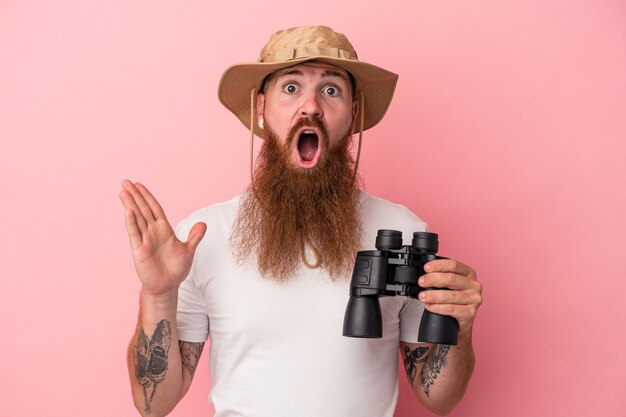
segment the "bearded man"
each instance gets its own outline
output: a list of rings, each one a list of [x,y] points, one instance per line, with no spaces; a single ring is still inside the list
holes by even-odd
[[[381,339],[358,339],[342,337],[342,321],[349,293],[349,279],[356,252],[373,244],[378,229],[396,229],[408,234],[425,230],[426,225],[406,208],[369,195],[359,189],[358,160],[351,147],[353,134],[359,134],[359,151],[362,132],[379,122],[389,106],[398,75],[359,60],[346,37],[327,28],[306,26],[278,32],[270,38],[257,63],[234,65],[223,74],[219,91],[219,100],[249,128],[253,144],[254,135],[265,139],[246,194],[196,212],[180,223],[175,234],[156,199],[142,184],[123,181],[120,196],[125,207],[125,219],[136,269],[142,284],[139,320],[128,350],[128,366],[135,405],[142,415],[160,416],[169,413],[189,389],[205,341],[210,337],[211,400],[217,416],[304,416],[377,417],[393,415],[398,393],[398,347],[414,393],[428,409],[443,415],[452,409],[464,394],[475,364],[470,332],[481,298],[481,287],[472,268],[453,260],[435,260],[427,264],[419,286],[442,288],[420,293],[420,300],[401,296],[380,298],[384,333]],[[460,326],[457,346],[418,343],[417,332],[423,309],[454,317]]]

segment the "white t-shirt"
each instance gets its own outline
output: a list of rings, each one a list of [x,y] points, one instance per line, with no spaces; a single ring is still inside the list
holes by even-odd
[[[177,319],[178,339],[191,342],[203,342],[210,337],[210,375],[212,388],[210,398],[216,410],[215,417],[251,416],[256,417],[393,417],[398,393],[398,341],[416,342],[423,307],[418,300],[397,296],[380,298],[383,320],[383,336],[380,340],[342,337],[343,319],[348,300],[350,276],[332,281],[323,270],[301,267],[293,277],[282,284],[261,277],[251,261],[236,265],[229,242],[231,227],[237,214],[240,196],[228,201],[197,211],[178,225],[177,236],[186,241],[190,229],[197,222],[205,222],[209,228],[198,247],[190,274],[180,287]],[[361,205],[365,249],[373,249],[378,228],[401,230],[406,243],[410,243],[413,231],[424,231],[427,225],[405,208],[362,192]]]

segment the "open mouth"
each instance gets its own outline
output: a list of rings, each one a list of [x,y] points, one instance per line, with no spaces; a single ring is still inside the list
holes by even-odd
[[[297,158],[300,166],[307,168],[311,168],[317,165],[319,159],[320,149],[319,133],[312,129],[306,128],[301,131],[297,137]]]

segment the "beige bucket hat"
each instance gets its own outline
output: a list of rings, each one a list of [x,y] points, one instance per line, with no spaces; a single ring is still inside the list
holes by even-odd
[[[376,66],[358,60],[357,54],[346,36],[325,26],[303,26],[280,31],[272,35],[260,54],[258,61],[253,63],[244,63],[231,66],[223,73],[218,90],[219,101],[234,114],[249,130],[252,118],[251,114],[252,102],[256,93],[266,76],[278,70],[307,61],[316,60],[340,67],[352,74],[356,81],[357,88],[363,95],[365,111],[363,115],[362,129],[366,130],[377,124],[383,117],[391,102],[397,81],[398,75]],[[264,139],[264,132],[255,124],[253,128],[256,136]]]

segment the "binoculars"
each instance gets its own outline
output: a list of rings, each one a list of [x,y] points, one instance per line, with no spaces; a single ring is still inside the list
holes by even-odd
[[[419,277],[425,274],[423,267],[428,262],[435,259],[446,259],[436,255],[438,248],[438,234],[426,232],[413,232],[412,244],[403,246],[402,233],[399,231],[380,229],[377,234],[375,246],[377,250],[358,251],[350,285],[350,296],[344,317],[343,336],[365,338],[382,338],[382,318],[379,297],[400,295],[417,298],[421,291],[441,288],[422,288],[417,283]],[[458,337],[458,322],[453,317],[441,315],[424,310],[420,324],[417,341],[437,344],[456,345]]]

